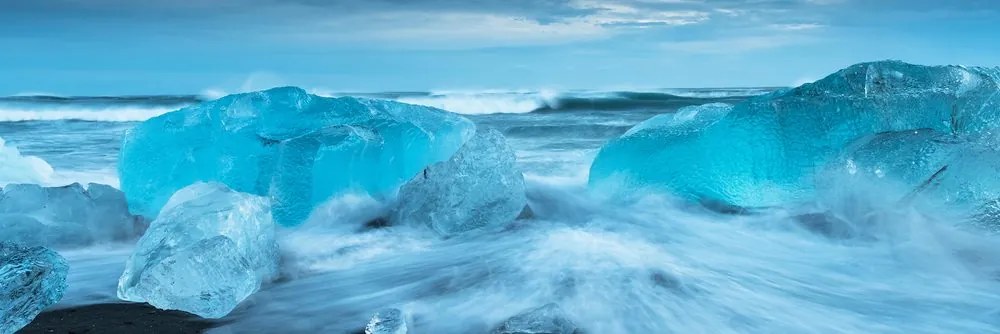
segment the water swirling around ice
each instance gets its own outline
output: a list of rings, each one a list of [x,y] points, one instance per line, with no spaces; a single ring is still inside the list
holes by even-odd
[[[319,225],[283,236],[286,243],[300,246],[284,249],[295,262],[284,269],[296,279],[268,288],[253,297],[254,305],[231,315],[235,322],[225,328],[237,332],[248,329],[344,332],[363,324],[373,310],[396,306],[420,320],[410,325],[414,332],[450,333],[483,332],[518,312],[552,302],[559,304],[581,328],[600,333],[682,333],[708,331],[719,333],[773,332],[871,332],[894,333],[996,332],[1000,254],[993,246],[995,238],[953,229],[944,218],[920,207],[895,207],[889,203],[875,204],[863,213],[842,212],[848,227],[857,230],[851,238],[831,238],[802,223],[793,212],[777,210],[753,216],[727,216],[693,208],[670,198],[650,195],[627,207],[582,193],[580,186],[559,187],[529,183],[529,202],[535,210],[536,218],[517,222],[501,232],[440,241],[422,231],[405,228],[381,229],[359,234],[323,233]],[[354,197],[338,208],[356,208],[356,220],[380,209]],[[314,223],[342,228],[360,223],[317,217]],[[878,203],[876,192],[868,191],[871,202]],[[301,245],[341,245],[332,249]]]
[[[390,307],[402,310],[413,333],[486,333],[511,316],[555,302],[576,325],[590,333],[860,333],[1000,333],[1000,257],[995,236],[953,227],[953,217],[939,207],[918,200],[903,206],[884,200],[889,189],[853,184],[826,200],[823,209],[837,219],[829,219],[792,208],[774,208],[747,215],[720,214],[664,195],[642,193],[627,204],[586,191],[589,165],[604,141],[652,115],[648,110],[598,112],[499,114],[469,116],[478,125],[500,128],[516,151],[519,166],[525,173],[528,201],[535,215],[492,230],[445,239],[420,228],[372,226],[390,208],[366,195],[350,194],[325,202],[302,227],[279,231],[278,240],[282,254],[281,278],[247,300],[214,333],[263,332],[347,332],[362,329],[375,311]],[[101,245],[62,253],[70,261],[69,287],[61,306],[115,301],[115,284],[131,248],[119,245]],[[620,128],[579,131],[587,124],[603,122]],[[55,165],[59,154],[51,153],[42,157]],[[552,131],[563,124],[576,130]]]

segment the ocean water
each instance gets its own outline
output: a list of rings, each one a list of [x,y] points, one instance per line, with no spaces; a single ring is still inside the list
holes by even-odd
[[[331,199],[302,227],[280,231],[283,277],[246,301],[214,333],[346,333],[360,330],[375,310],[393,306],[406,312],[412,333],[485,333],[513,314],[552,302],[559,303],[571,320],[588,333],[1000,333],[1000,250],[997,237],[955,228],[948,216],[929,206],[887,204],[878,190],[853,185],[840,200],[843,205],[829,205],[853,232],[848,235],[828,232],[829,222],[811,220],[803,208],[774,208],[751,214],[733,215],[683,203],[665,194],[640,194],[626,202],[586,189],[589,165],[602,145],[644,119],[685,106],[715,102],[733,103],[772,89],[681,89],[644,92],[497,92],[405,92],[353,94],[428,105],[464,114],[479,125],[500,129],[515,149],[528,185],[528,198],[536,217],[494,231],[443,240],[422,231],[394,227],[357,233],[361,225],[384,212],[385,206],[361,194]],[[0,97],[0,137],[26,155],[40,156],[56,170],[50,186],[82,181],[117,185],[115,168],[122,133],[137,122],[204,99],[197,96],[148,96],[140,97]],[[132,246],[111,244],[62,252],[70,260],[69,291],[58,307],[115,301],[115,288]]]

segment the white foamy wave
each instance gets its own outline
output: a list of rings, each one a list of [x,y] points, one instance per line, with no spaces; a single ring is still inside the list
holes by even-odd
[[[12,146],[7,146],[4,140],[0,137],[0,186],[12,183],[42,183],[49,182],[55,170],[46,162],[40,158],[32,156],[23,156],[17,148]]]
[[[27,108],[16,106],[0,106],[0,122],[41,121],[75,120],[86,121],[113,122],[126,122],[143,121],[177,109],[170,107],[138,107],[134,106],[112,107],[80,107],[44,106]]]
[[[230,94],[226,91],[221,89],[215,88],[209,88],[202,91],[199,95],[204,98],[212,100],[220,98]]]
[[[471,93],[452,92],[444,94],[433,94],[426,96],[407,96],[396,99],[401,102],[433,107],[457,113],[470,115],[504,113],[528,113],[547,106],[553,106],[558,98],[558,94],[542,92],[534,93]]]
[[[681,97],[702,98],[716,98],[739,97],[746,97],[767,94],[777,89],[775,88],[719,88],[715,89],[670,89],[663,91],[669,94]]]

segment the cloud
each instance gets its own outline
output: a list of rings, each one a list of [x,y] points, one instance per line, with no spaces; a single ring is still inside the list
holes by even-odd
[[[776,30],[789,31],[799,31],[820,29],[825,27],[825,25],[817,23],[789,23],[787,24],[773,24],[769,25],[769,27]]]
[[[670,52],[694,54],[734,55],[744,53],[779,48],[809,42],[809,39],[799,36],[767,35],[769,36],[746,36],[714,39],[670,42],[664,43],[660,45],[661,49]]]
[[[590,14],[576,19],[590,23],[600,25],[646,26],[655,25],[665,25],[670,26],[696,24],[709,20],[709,13],[704,11],[687,9],[678,9],[670,10],[659,8],[650,8],[649,5],[677,4],[688,4],[686,1],[669,0],[665,1],[639,0],[632,3],[621,1],[593,0],[575,0],[570,3],[572,7],[591,12]]]
[[[531,18],[480,13],[461,13],[388,12],[354,16],[321,21],[312,26],[309,32],[301,32],[289,35],[282,31],[272,37],[279,38],[288,38],[288,36],[315,41],[365,43],[394,43],[395,47],[443,48],[476,46],[481,47],[557,44],[607,37],[611,35],[611,31],[599,25],[583,21],[541,22]],[[365,29],[355,29],[361,26]]]
[[[912,0],[912,6],[890,6],[885,3],[901,4],[903,0],[891,0],[867,2],[846,0],[335,0],[224,0],[202,1],[152,0],[34,0],[2,2],[0,9],[0,39],[49,34],[65,41],[77,40],[82,36],[104,36],[109,39],[152,35],[200,36],[204,38],[233,40],[250,45],[256,42],[348,42],[363,46],[397,45],[402,48],[460,49],[485,47],[554,45],[598,40],[639,31],[651,43],[668,38],[682,29],[691,38],[709,35],[700,41],[674,42],[670,45],[698,50],[721,50],[714,45],[727,42],[746,50],[764,49],[782,45],[782,38],[748,37],[721,39],[714,37],[742,33],[747,35],[779,32],[829,31],[841,24],[857,24],[843,11],[876,12],[870,8],[889,8],[893,11],[934,6],[959,9],[958,4],[921,0]],[[956,2],[982,9],[984,0],[961,0]]]

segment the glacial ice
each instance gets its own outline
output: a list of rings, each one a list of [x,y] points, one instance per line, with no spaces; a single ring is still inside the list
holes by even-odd
[[[0,241],[0,288],[0,334],[12,334],[28,324],[44,309],[62,299],[64,293],[67,287],[66,279],[68,271],[68,266],[65,259],[55,252],[42,247],[29,247],[5,241]]]
[[[277,275],[279,256],[268,200],[262,197],[237,192],[217,183],[196,183],[179,191],[167,202],[158,218],[153,221],[126,264],[126,268],[119,281],[118,296],[123,300],[148,303],[159,308],[181,310],[207,318],[219,318],[228,314],[241,302]]]
[[[77,183],[60,187],[45,187],[35,184],[9,184],[0,191],[0,240],[9,240],[32,246],[38,245],[56,248],[69,248],[89,245],[95,243],[134,240],[144,229],[144,222],[142,218],[130,214],[123,193],[112,187],[100,184],[88,184],[86,188]]]
[[[407,325],[403,313],[397,309],[391,308],[376,312],[370,320],[365,329],[365,334],[407,334]]]
[[[3,138],[0,138],[0,187],[13,183],[41,183],[48,182],[54,173],[54,169],[46,162],[40,158],[32,156],[23,156],[17,148],[12,146],[7,146]]]
[[[575,332],[577,328],[575,324],[569,320],[557,304],[551,303],[541,307],[523,312],[505,321],[498,329],[494,331],[494,334],[571,334]]]
[[[992,229],[1000,229],[1000,221],[990,212],[1000,197],[1000,149],[988,141],[966,139],[962,136],[940,132],[929,129],[914,130],[883,133],[862,138],[846,148],[840,156],[829,163],[818,182],[821,190],[836,187],[823,182],[841,182],[852,179],[857,182],[889,182],[902,187],[901,201],[917,196],[927,197],[947,205],[981,224],[987,224]]]
[[[942,133],[962,136],[973,140],[992,136],[1000,118],[1000,69],[953,66],[923,66],[894,61],[882,61],[851,66],[814,83],[753,98],[733,106],[715,104],[683,109],[672,115],[661,115],[648,120],[604,146],[591,167],[590,182],[592,186],[631,189],[646,187],[665,189],[694,200],[713,201],[744,207],[770,206],[805,199],[814,194],[814,176],[817,171],[851,142],[861,137],[885,132],[928,129]]]
[[[514,220],[526,206],[523,176],[515,165],[516,159],[513,149],[508,145],[503,135],[496,129],[481,129],[449,160],[431,165],[399,189],[398,205],[393,214],[393,224],[411,224],[428,226],[441,235],[448,236],[484,227],[507,223]]]
[[[271,197],[274,220],[284,226],[302,223],[315,206],[335,194],[360,190],[375,195],[390,194],[430,163],[446,160],[468,139],[475,126],[463,117],[437,109],[388,101],[347,97],[329,98],[312,95],[299,88],[285,87],[256,92],[232,95],[175,111],[149,120],[128,131],[124,139],[119,167],[121,186],[134,213],[154,218],[169,197],[177,190],[198,181],[222,183],[236,191]]]

